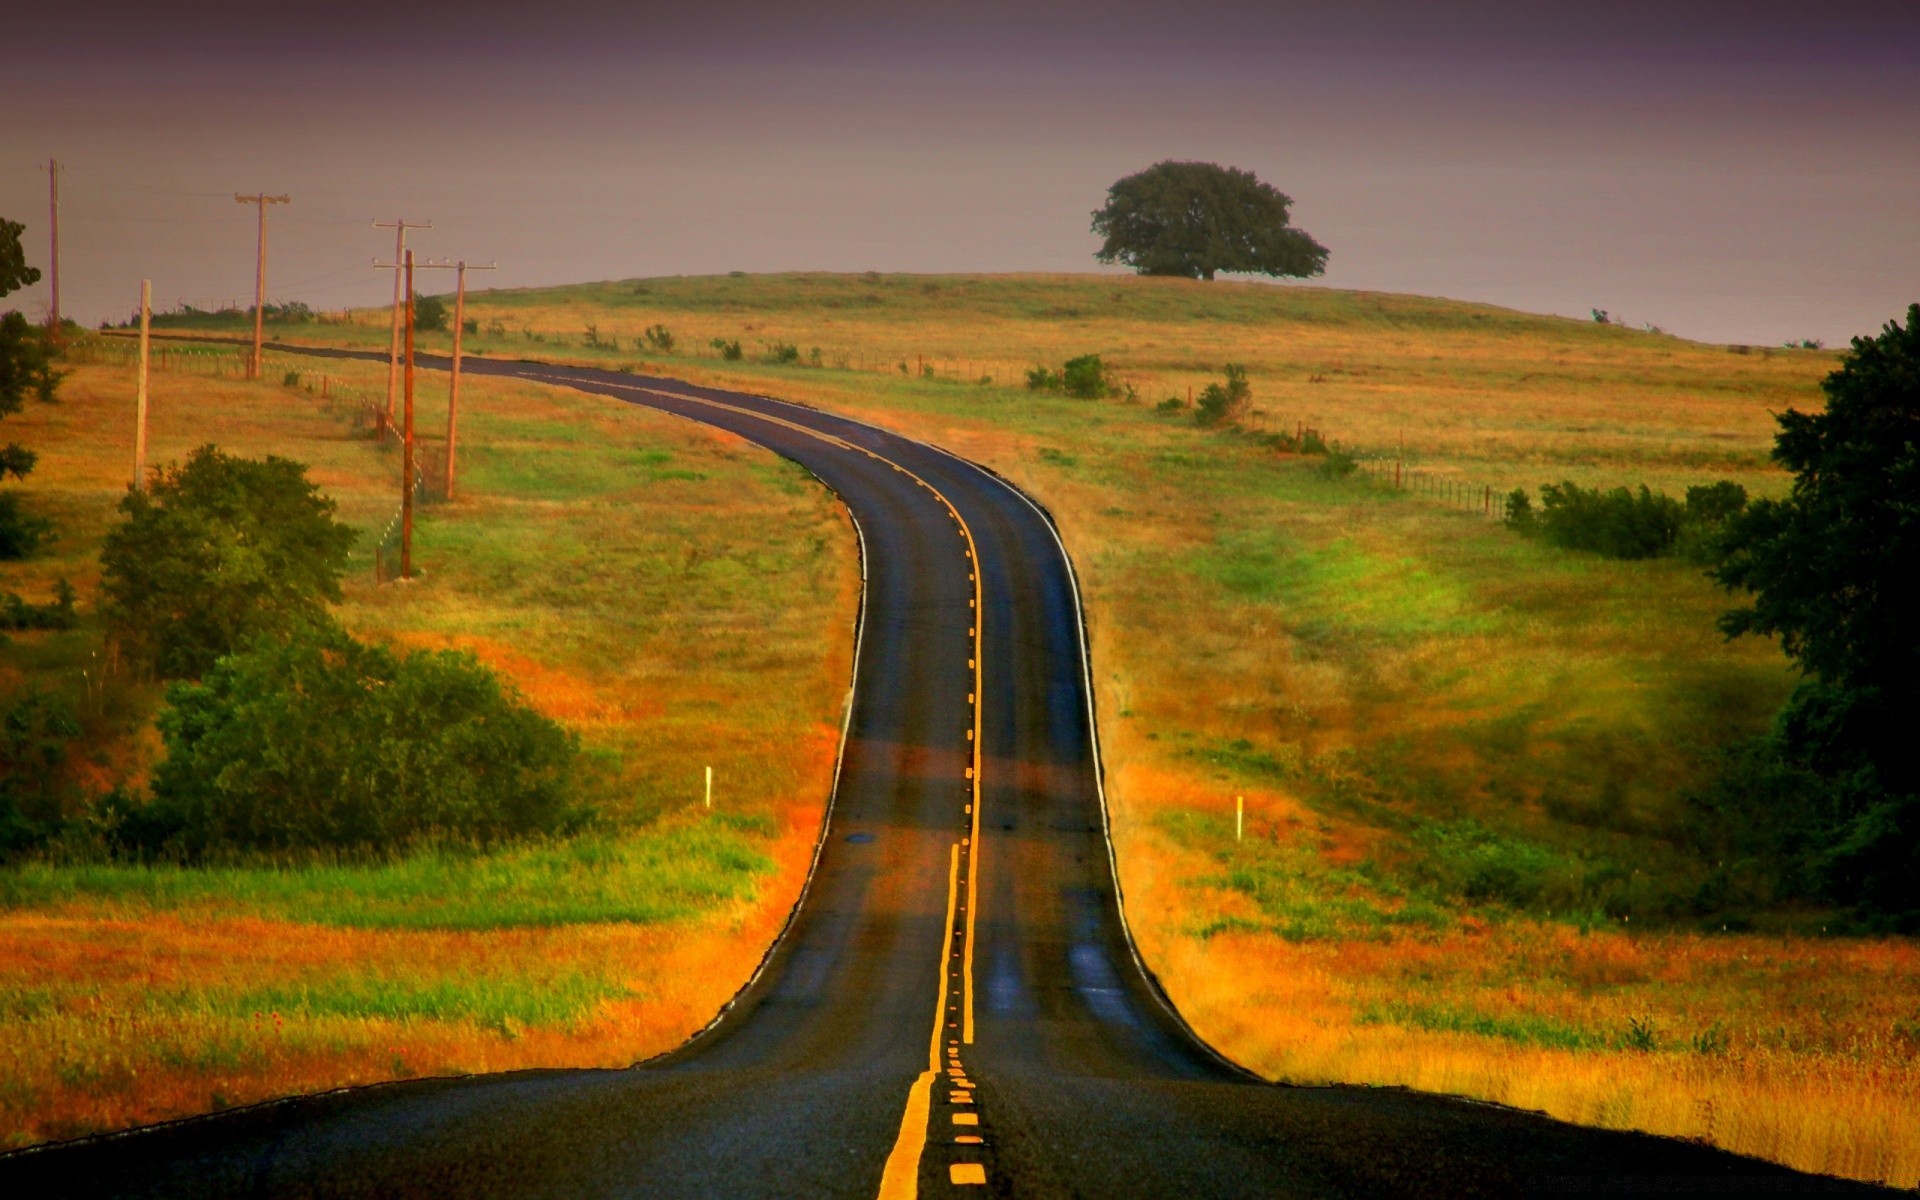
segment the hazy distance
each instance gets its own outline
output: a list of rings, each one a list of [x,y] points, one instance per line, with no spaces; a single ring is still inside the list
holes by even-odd
[[[1295,197],[1295,221],[1333,250],[1324,285],[1448,295],[1585,318],[1592,308],[1698,339],[1759,343],[1870,333],[1920,294],[1920,16],[1866,4],[1633,4],[1563,14],[1520,4],[1344,6],[1336,15],[1299,5],[971,5],[961,14],[867,5],[706,4],[687,14],[576,4],[375,6],[355,2],[284,14],[224,2],[167,8],[110,3],[82,24],[34,11],[12,19],[0,144],[0,215],[27,222],[31,261],[46,267],[46,158],[62,160],[62,308],[85,323],[126,315],[144,275],[163,305],[251,299],[254,219],[233,192],[290,192],[295,203],[273,211],[270,296],[328,307],[379,302],[392,283],[367,264],[393,247],[370,218],[435,221],[412,242],[420,254],[499,261],[502,287],[650,274],[794,270],[970,271],[1097,270],[1087,219],[1114,178],[1164,158],[1204,158],[1249,168]],[[45,283],[7,301],[43,312]]]

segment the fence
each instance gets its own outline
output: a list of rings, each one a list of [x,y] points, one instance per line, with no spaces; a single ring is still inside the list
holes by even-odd
[[[1504,491],[1494,486],[1416,467],[1407,467],[1402,459],[1361,459],[1357,463],[1358,471],[1377,485],[1403,491],[1450,507],[1480,515],[1491,520],[1505,520]]]

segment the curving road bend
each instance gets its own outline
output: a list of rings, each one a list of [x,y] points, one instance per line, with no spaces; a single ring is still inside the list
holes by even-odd
[[[673,1053],[624,1071],[545,1071],[404,1083],[342,1091],[0,1156],[0,1192],[10,1196],[271,1197],[852,1197],[944,1195],[1240,1197],[1880,1193],[1677,1141],[1579,1128],[1523,1112],[1391,1089],[1281,1087],[1263,1083],[1216,1056],[1184,1027],[1137,961],[1127,936],[1108,845],[1078,599],[1070,562],[1044,512],[992,474],[940,450],[845,418],[768,398],[583,368],[469,358],[463,370],[577,388],[723,427],[803,465],[843,499],[861,530],[866,586],[854,689],[835,794],[813,876],[788,928],[754,979],[707,1031]]]

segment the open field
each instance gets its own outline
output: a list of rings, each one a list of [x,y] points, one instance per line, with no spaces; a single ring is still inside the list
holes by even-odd
[[[1684,793],[1711,778],[1720,748],[1763,728],[1793,679],[1775,647],[1721,641],[1711,621],[1729,602],[1684,562],[1606,562],[1521,541],[1474,513],[1271,454],[1240,433],[1206,431],[1151,406],[1241,361],[1272,427],[1309,423],[1357,451],[1498,489],[1560,480],[1679,489],[1724,476],[1761,495],[1785,490],[1767,461],[1774,409],[1815,406],[1834,354],[1698,346],[1660,335],[1419,298],[1113,277],[948,278],[792,276],[635,281],[471,298],[482,350],[641,367],[821,404],[939,443],[1000,470],[1046,503],[1059,520],[1088,590],[1097,691],[1123,881],[1147,959],[1199,1030],[1231,1054],[1278,1078],[1410,1084],[1536,1107],[1573,1120],[1693,1137],[1807,1168],[1914,1185],[1920,1172],[1920,967],[1912,942],[1827,935],[1835,914],[1788,910],[1720,887],[1684,837]],[[1006,386],[1012,374],[1091,351],[1105,356],[1135,400],[1077,401]],[[380,342],[384,326],[290,329],[292,336]],[[675,334],[679,354],[634,348],[656,323]],[[743,342],[740,361],[717,360],[711,339]],[[1245,840],[1233,836],[1234,796],[1249,802]],[[762,362],[776,343],[798,348],[798,364]]]
[[[200,870],[108,864],[60,855],[0,870],[0,1144],[13,1145],[173,1117],[295,1092],[394,1078],[538,1066],[623,1065],[672,1047],[704,1023],[745,979],[784,920],[804,876],[827,795],[850,659],[859,570],[852,533],[837,503],[796,468],[737,439],[657,415],[547,389],[477,379],[463,387],[461,498],[422,509],[415,551],[425,579],[412,585],[375,585],[370,549],[397,506],[397,452],[355,431],[356,397],[382,391],[385,369],[330,363],[327,401],[309,379],[280,383],[307,363],[271,361],[265,384],[218,376],[177,350],[154,382],[151,462],[176,460],[207,439],[232,452],[298,458],[362,533],[341,619],[359,635],[408,645],[469,647],[545,712],[577,730],[596,763],[611,827],[565,842],[483,854],[443,852],[378,864],[237,865]],[[35,560],[7,566],[3,587],[40,601],[66,576],[89,613],[99,577],[95,554],[131,464],[132,379],[125,367],[98,362],[79,366],[54,407],[30,405],[6,430],[43,456],[21,491],[60,523],[60,540]],[[78,792],[142,778],[160,749],[150,724],[158,689],[98,672],[98,629],[90,617],[71,633],[14,633],[0,651],[0,699],[34,686],[73,697],[86,730],[67,771]],[[444,376],[421,376],[426,454],[443,446]],[[701,810],[702,767],[716,767],[716,809]]]

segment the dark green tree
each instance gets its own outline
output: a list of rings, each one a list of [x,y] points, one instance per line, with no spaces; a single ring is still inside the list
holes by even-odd
[[[19,411],[29,392],[44,402],[52,402],[62,374],[52,368],[57,349],[46,332],[33,326],[16,310],[0,315],[0,419]],[[0,493],[0,559],[18,559],[32,553],[52,531],[51,523],[25,513],[16,494]],[[21,241],[24,225],[0,218],[0,297],[39,281],[40,270],[27,265]],[[24,478],[33,468],[38,458],[33,451],[12,442],[0,447],[0,477]]]
[[[1920,914],[1920,757],[1912,748],[1920,702],[1920,303],[1909,308],[1906,328],[1890,321],[1879,338],[1856,338],[1842,366],[1825,379],[1826,411],[1781,413],[1773,458],[1796,476],[1786,499],[1755,501],[1729,520],[1719,540],[1722,558],[1711,574],[1728,589],[1750,594],[1751,603],[1725,614],[1719,624],[1728,635],[1773,634],[1806,676],[1777,723],[1774,741],[1784,764],[1822,782],[1801,817],[1812,852],[1811,872],[1836,899]]]
[[[586,816],[573,797],[578,751],[575,737],[504,689],[490,670],[465,651],[420,651],[403,656],[353,640],[337,627],[299,626],[284,637],[264,636],[214,665],[200,681],[172,683],[159,726],[168,754],[153,776],[153,803],[139,815],[139,839],[196,858],[229,849],[273,851],[330,849],[392,853],[434,839],[483,844],[569,831]]]
[[[1329,252],[1303,231],[1290,227],[1290,198],[1246,171],[1210,163],[1166,161],[1113,183],[1105,206],[1093,214],[1092,231],[1106,239],[1095,258],[1136,268],[1140,274],[1212,279],[1218,271],[1301,277],[1322,275]]]
[[[340,577],[356,531],[333,519],[336,504],[306,478],[303,464],[272,456],[260,460],[232,457],[208,444],[193,452],[184,464],[163,469],[146,491],[129,491],[118,506],[128,519],[109,532],[102,554],[102,608],[111,629],[132,658],[167,678],[196,677],[253,637],[326,620],[326,603],[340,601]]]

